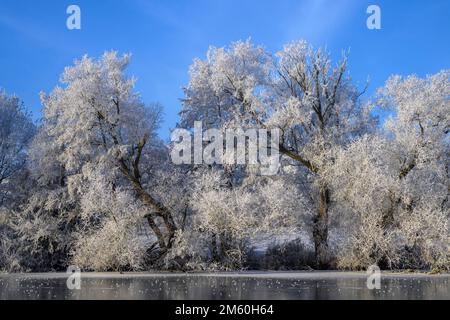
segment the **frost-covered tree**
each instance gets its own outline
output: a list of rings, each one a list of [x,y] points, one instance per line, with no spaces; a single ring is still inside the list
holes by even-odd
[[[35,127],[31,120],[29,115],[25,110],[22,102],[16,96],[10,96],[4,91],[0,91],[0,206],[9,206],[19,191],[21,184],[18,179],[23,175],[25,167],[28,146],[35,132]]]
[[[50,96],[43,97],[45,117],[48,121],[47,131],[54,138],[53,142],[60,150],[59,159],[67,176],[67,182],[72,193],[82,193],[84,182],[89,180],[91,170],[104,170],[103,174],[108,175],[109,188],[105,192],[113,191],[117,186],[117,179],[126,178],[136,195],[148,208],[147,221],[157,238],[161,251],[170,247],[176,228],[172,212],[146,189],[141,171],[142,163],[150,164],[161,143],[158,139],[156,133],[160,119],[161,109],[145,107],[138,95],[133,92],[135,80],[125,76],[124,72],[129,62],[129,56],[118,57],[115,52],[108,52],[98,62],[86,57],[76,62],[75,66],[67,68],[61,78],[64,87],[57,87]],[[158,222],[158,218],[163,220],[165,231]]]
[[[135,80],[126,76],[125,70],[129,63],[130,55],[119,56],[114,52],[107,52],[97,61],[86,56],[65,70],[61,77],[61,84],[49,96],[42,94],[44,118],[31,148],[29,169],[37,184],[35,191],[23,207],[20,217],[16,219],[18,233],[30,255],[37,252],[36,259],[57,270],[72,260],[85,268],[98,270],[137,269],[142,268],[150,252],[154,259],[165,254],[172,246],[177,226],[175,214],[180,206],[170,196],[182,197],[168,186],[179,176],[172,174],[169,179],[168,152],[156,133],[161,119],[161,108],[157,103],[146,107],[138,94],[133,91]],[[31,266],[40,264],[29,259]],[[57,263],[51,263],[48,259],[55,259]]]
[[[332,65],[330,56],[319,49],[315,51],[304,42],[296,42],[285,46],[283,51],[278,53],[274,91],[278,93],[273,111],[267,121],[269,125],[280,127],[284,134],[280,147],[280,151],[303,167],[311,179],[315,214],[313,220],[313,240],[315,246],[317,265],[325,265],[329,262],[328,231],[330,220],[331,194],[332,190],[328,185],[325,178],[327,170],[333,165],[335,150],[347,144],[352,140],[371,129],[373,122],[368,109],[363,107],[359,100],[361,94],[352,83],[347,73],[347,60],[345,56],[336,66]]]
[[[10,96],[4,91],[0,91],[0,269],[13,270],[18,270],[20,263],[20,258],[16,251],[17,245],[17,239],[14,233],[12,221],[14,216],[14,212],[26,198],[29,186],[27,182],[28,174],[26,166],[26,161],[29,145],[35,131],[35,127],[31,120],[29,115],[25,110],[22,102],[16,96]]]
[[[395,168],[401,183],[400,188],[403,203],[409,209],[427,203],[436,205],[436,209],[448,209],[448,197],[450,141],[449,133],[450,127],[450,71],[446,70],[424,79],[412,76],[403,79],[397,76],[388,80],[385,87],[380,90],[379,104],[395,113],[395,117],[385,123],[386,132],[389,137],[393,137],[396,153],[390,164]]]
[[[285,254],[285,261],[295,267],[309,264],[314,250],[316,267],[327,267],[333,255],[340,269],[364,269],[375,263],[384,268],[448,269],[450,264],[450,225],[449,180],[450,71],[446,70],[427,78],[392,76],[369,104],[363,105],[358,91],[348,75],[346,55],[334,66],[328,53],[313,49],[305,42],[292,42],[274,55],[248,41],[234,43],[228,48],[210,48],[205,60],[196,59],[190,69],[190,81],[185,90],[179,127],[194,129],[196,121],[202,121],[203,131],[214,127],[226,135],[227,129],[281,129],[278,150],[281,154],[280,168],[275,176],[262,176],[258,165],[234,164],[226,153],[221,163],[173,165],[169,157],[169,148],[157,136],[162,110],[159,104],[145,105],[135,90],[135,80],[125,74],[131,56],[108,52],[99,59],[84,57],[65,69],[59,86],[48,95],[42,94],[43,118],[37,131],[19,100],[0,92],[0,269],[32,271],[61,270],[74,263],[86,270],[144,270],[151,268],[182,270],[228,270],[245,268],[256,257],[251,253],[265,248],[276,239],[265,257],[256,256],[268,266],[285,267],[272,261]],[[374,106],[383,108],[393,115],[378,128],[370,112]],[[204,145],[216,139],[205,136]]]
[[[29,178],[28,183],[30,189],[26,199],[15,211],[11,222],[16,238],[16,250],[21,259],[19,264],[22,270],[43,271],[63,269],[69,262],[69,253],[74,240],[73,233],[78,224],[78,215],[79,207],[75,198],[69,196],[64,168],[59,160],[60,149],[53,143],[53,139],[46,130],[47,122],[44,118],[29,148],[27,163]]]
[[[378,104],[392,112],[394,116],[385,123],[383,132],[378,136],[368,136],[358,140],[338,154],[331,178],[342,210],[350,209],[350,215],[346,229],[354,231],[346,241],[340,259],[343,266],[351,268],[361,268],[375,262],[386,267],[439,268],[448,268],[450,253],[449,204],[449,155],[450,93],[449,71],[443,71],[435,75],[422,79],[415,76],[404,78],[393,76],[379,92]]]
[[[291,163],[299,168],[298,172],[307,182],[304,186],[313,199],[310,210],[314,211],[312,236],[318,265],[323,267],[329,261],[328,237],[330,202],[330,188],[324,179],[328,168],[333,164],[334,152],[336,148],[347,144],[370,128],[373,122],[367,109],[363,108],[358,99],[360,95],[352,84],[346,72],[347,61],[345,57],[333,67],[329,55],[320,50],[314,50],[304,42],[295,42],[285,46],[275,57],[266,52],[262,47],[255,47],[248,41],[234,43],[228,48],[211,48],[208,52],[206,61],[196,59],[190,70],[190,81],[185,90],[184,106],[181,112],[182,126],[191,127],[194,121],[203,121],[207,127],[245,126],[243,127],[280,128],[282,132],[279,150]]]
[[[209,168],[204,170],[198,169],[193,171],[192,184],[189,205],[193,213],[189,217],[185,228],[177,233],[175,249],[170,252],[170,258],[178,263],[178,268],[202,270],[232,270],[245,268],[254,249],[264,249],[273,237],[282,237],[298,236],[299,232],[306,227],[307,220],[299,216],[299,208],[303,208],[303,198],[298,196],[296,186],[285,183],[291,176],[267,177],[262,177],[250,174],[244,178],[242,182],[229,187],[228,180],[224,180],[223,169]]]

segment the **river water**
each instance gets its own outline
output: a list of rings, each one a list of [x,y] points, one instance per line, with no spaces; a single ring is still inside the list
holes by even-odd
[[[403,274],[381,273],[381,288],[370,290],[367,286],[367,277],[366,273],[345,272],[243,272],[241,273],[212,273],[190,274],[168,273],[81,273],[80,289],[69,289],[67,285],[68,275],[63,273],[29,274],[0,274],[0,300],[9,299],[161,299],[191,299],[195,300],[204,299],[270,299],[309,299],[450,299],[450,275]]]

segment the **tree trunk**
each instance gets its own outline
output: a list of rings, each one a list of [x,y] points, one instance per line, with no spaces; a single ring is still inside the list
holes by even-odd
[[[172,216],[171,213],[167,213],[163,215],[162,216],[163,220],[165,225],[168,232],[167,241],[167,247],[169,250],[172,246],[175,235],[175,233],[177,230],[177,228],[174,221]]]
[[[152,215],[149,214],[144,217],[147,219],[148,223],[152,230],[155,234],[157,238],[160,249],[164,251],[168,249],[167,248],[164,237],[160,229],[159,228],[156,224],[152,216]]]
[[[313,236],[315,248],[316,267],[322,269],[327,268],[329,263],[328,242],[328,212],[330,200],[329,190],[327,186],[321,186],[319,193],[319,204],[317,214],[313,221],[314,223],[313,232]]]
[[[219,253],[218,250],[217,237],[215,233],[213,233],[211,237],[212,254],[212,258],[214,262],[216,262],[220,261]]]
[[[155,200],[151,195],[146,192],[139,181],[135,178],[130,175],[127,171],[123,170],[128,178],[131,182],[138,196],[144,204],[148,206],[151,210],[155,211],[156,215],[162,218],[166,227],[168,235],[164,237],[161,231],[154,221],[153,215],[147,215],[146,217],[149,224],[152,229],[155,233],[157,237],[162,251],[166,251],[171,248],[177,227],[174,220],[172,215],[169,209],[162,204]],[[161,244],[164,243],[164,246]]]
[[[401,203],[401,199],[395,196],[395,194],[391,193],[389,197],[390,203],[390,204],[387,210],[382,213],[382,227],[385,233],[391,228],[394,226],[395,218],[395,211],[397,206]]]

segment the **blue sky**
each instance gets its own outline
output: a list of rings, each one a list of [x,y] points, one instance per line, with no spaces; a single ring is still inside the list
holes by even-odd
[[[106,49],[133,53],[133,59],[129,72],[138,78],[137,88],[145,102],[160,101],[165,107],[165,120],[160,132],[165,139],[178,120],[183,86],[188,82],[188,68],[195,56],[204,58],[209,45],[223,46],[237,40],[251,38],[254,43],[263,45],[272,52],[280,50],[285,43],[298,39],[304,39],[316,46],[326,46],[337,58],[343,49],[350,49],[350,74],[361,87],[370,76],[369,95],[392,74],[406,75],[413,73],[423,76],[450,67],[450,0],[387,1],[375,0],[294,0],[290,1],[210,0],[169,0],[164,1],[148,0],[39,0],[0,0],[0,87],[21,97],[28,109],[32,111],[35,119],[39,119],[41,107],[38,94],[41,90],[49,93],[57,84],[61,73],[65,67],[84,54],[99,57]],[[69,31],[66,27],[66,8],[73,3],[81,7],[82,30]],[[382,30],[368,30],[366,26],[366,9],[371,3],[380,6],[382,15]]]

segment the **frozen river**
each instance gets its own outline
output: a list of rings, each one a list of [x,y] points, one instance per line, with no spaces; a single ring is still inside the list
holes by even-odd
[[[67,287],[67,275],[63,273],[29,274],[0,274],[0,300],[5,299],[381,299],[450,299],[450,274],[438,275],[390,273],[381,273],[381,289],[368,290],[367,285],[367,277],[366,273],[348,272],[244,272],[240,273],[195,273],[191,274],[171,273],[81,273],[80,290],[72,290]]]

